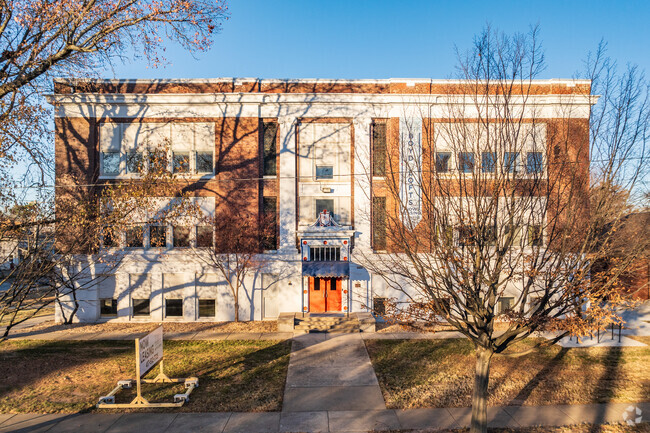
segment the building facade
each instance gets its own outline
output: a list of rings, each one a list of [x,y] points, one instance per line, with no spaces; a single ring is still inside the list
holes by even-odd
[[[454,171],[478,168],[481,155],[471,155],[445,148],[445,134],[432,134],[426,125],[454,123],[449,106],[462,105],[457,88],[464,83],[445,80],[288,80],[218,79],[210,80],[57,80],[51,101],[55,108],[57,184],[117,182],[138,177],[132,166],[133,155],[142,157],[153,143],[169,143],[170,170],[190,184],[205,214],[237,220],[239,210],[265,217],[264,222],[275,226],[259,258],[259,267],[246,278],[240,297],[240,318],[244,320],[274,319],[282,312],[361,312],[372,308],[375,299],[390,296],[385,282],[366,267],[363,262],[391,250],[382,220],[391,204],[386,185],[387,172],[398,166],[401,173],[422,173],[425,158],[435,158],[436,174],[452,176]],[[223,321],[234,319],[232,294],[218,271],[196,257],[196,250],[211,247],[212,237],[229,236],[202,224],[170,224],[163,228],[144,225],[141,236],[123,232],[110,247],[128,249],[127,258],[109,276],[97,265],[98,284],[78,294],[77,320]],[[550,137],[546,146],[527,149],[519,156],[524,170],[545,170],[549,160],[573,152],[588,152],[588,116],[592,102],[588,80],[540,80],[532,83],[531,99],[522,110],[521,119],[536,118],[529,130],[546,144],[550,129],[567,120],[579,125],[573,148],[554,151]],[[403,192],[409,205],[404,211],[415,226],[423,219],[416,185],[405,183]],[[463,111],[466,118],[474,116],[471,109]]]

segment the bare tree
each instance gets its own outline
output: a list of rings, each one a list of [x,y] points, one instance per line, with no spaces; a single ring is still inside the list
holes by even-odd
[[[617,77],[609,65],[603,69],[602,51],[591,64],[593,89],[586,80],[561,90],[551,111],[539,98],[540,88],[534,80],[545,67],[537,29],[510,37],[488,28],[474,40],[473,49],[459,57],[459,82],[448,85],[442,116],[424,114],[388,124],[389,148],[386,176],[377,191],[385,191],[386,209],[384,216],[387,253],[367,256],[363,262],[374,272],[382,276],[396,293],[388,309],[394,318],[447,323],[475,343],[476,357],[471,432],[487,431],[487,404],[490,363],[494,356],[520,356],[531,351],[513,352],[512,345],[538,332],[549,332],[554,337],[543,344],[551,344],[567,334],[586,335],[619,319],[616,310],[627,302],[620,292],[619,274],[634,261],[642,246],[633,246],[611,269],[595,269],[593,264],[612,253],[610,240],[628,207],[627,198],[644,166],[648,133],[647,85],[633,68]],[[592,92],[603,94],[599,104],[589,117],[578,113],[597,101]],[[422,133],[422,154],[409,148],[409,141],[417,140]],[[618,194],[611,194],[613,185],[620,189]],[[607,80],[597,80],[606,71]],[[405,155],[413,163],[403,163]]]
[[[262,212],[258,213],[245,211],[230,202],[228,198],[222,198],[214,215],[203,219],[205,231],[197,234],[193,251],[196,257],[207,266],[216,270],[226,283],[233,300],[234,319],[237,323],[240,319],[240,297],[248,279],[261,270],[266,264],[262,254],[265,249],[276,249],[276,229],[275,214]],[[240,197],[236,191],[235,196]]]
[[[6,288],[0,294],[0,323],[4,328],[0,341],[7,338],[12,328],[29,319],[56,302],[60,307],[65,323],[72,323],[79,308],[78,294],[82,291],[94,289],[102,280],[115,271],[129,254],[121,240],[123,232],[136,231],[142,244],[145,226],[163,226],[179,218],[197,218],[201,211],[191,191],[187,190],[187,182],[175,178],[168,168],[169,143],[147,145],[148,151],[130,163],[140,174],[137,178],[117,182],[105,181],[90,185],[84,185],[72,178],[61,176],[56,198],[22,207],[0,226],[0,240],[15,246],[15,250],[20,250],[21,260],[17,265],[4,271],[0,284]],[[164,239],[155,239],[156,234],[151,232],[151,244],[164,246]],[[64,305],[71,307],[66,315]],[[17,254],[8,249],[4,254]]]
[[[42,203],[26,222],[8,216],[0,225],[0,240],[11,247],[0,261],[5,261],[21,249],[23,257],[19,265],[4,274],[1,314],[6,336],[12,326],[30,317],[35,310],[46,305],[41,301],[54,299],[53,294],[76,294],[63,288],[77,287],[94,266],[95,260],[75,261],[83,255],[101,251],[98,241],[117,233],[124,223],[119,219],[131,205],[125,197],[147,202],[142,194],[169,189],[164,186],[156,190],[138,181],[117,185],[72,186],[77,180],[80,185],[93,184],[96,179],[62,179],[56,195],[52,186],[54,153],[48,139],[51,135],[51,112],[44,104],[43,92],[50,91],[53,77],[76,76],[69,85],[61,84],[57,92],[93,91],[83,79],[94,75],[131,55],[136,59],[144,58],[150,66],[165,64],[162,53],[170,42],[179,44],[191,53],[208,50],[223,21],[229,17],[225,1],[181,0],[154,2],[137,0],[117,1],[110,0],[30,1],[0,1],[0,180],[0,209],[6,216],[10,209],[34,201]],[[113,200],[114,211],[111,216],[99,214],[98,202],[104,193],[104,202]],[[119,262],[120,254],[103,254],[104,267]],[[54,195],[57,199],[55,215]],[[24,173],[19,179],[15,173]]]

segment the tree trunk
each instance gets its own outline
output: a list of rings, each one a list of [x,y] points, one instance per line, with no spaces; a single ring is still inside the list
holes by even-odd
[[[234,301],[235,322],[239,322],[239,304],[237,296]]]
[[[491,358],[493,354],[490,350],[478,347],[476,356],[475,379],[472,400],[472,413],[470,433],[487,433],[487,395],[489,379],[489,373]]]
[[[74,307],[68,319],[65,320],[65,324],[72,324],[75,316],[79,308],[79,304],[78,300],[76,296],[76,290],[72,289],[73,298],[74,302]]]

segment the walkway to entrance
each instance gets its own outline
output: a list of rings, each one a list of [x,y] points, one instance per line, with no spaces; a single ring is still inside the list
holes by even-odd
[[[378,382],[360,333],[354,334],[308,334],[294,336],[283,402],[283,412],[336,411],[359,411],[380,410],[386,408]]]

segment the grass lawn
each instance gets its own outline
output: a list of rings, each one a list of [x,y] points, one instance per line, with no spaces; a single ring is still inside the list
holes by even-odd
[[[568,349],[557,346],[546,347],[520,358],[507,358],[496,356],[492,360],[489,390],[489,405],[500,405],[584,404],[602,402],[634,402],[650,400],[650,337],[637,337],[649,347]],[[472,343],[465,339],[450,339],[446,340],[366,340],[366,344],[388,408],[463,407],[471,406],[475,360]],[[524,349],[531,345],[530,341],[521,343],[517,349]]]
[[[148,333],[162,325],[165,333],[202,332],[202,331],[224,333],[236,332],[239,333],[256,333],[277,332],[277,321],[205,322],[167,322],[163,323],[149,322],[133,323],[135,322],[122,322],[115,321],[103,323],[89,323],[55,324],[51,321],[31,327],[28,332],[51,332],[64,331],[70,334],[83,334],[95,332],[108,333]]]
[[[92,410],[99,397],[108,393],[116,384],[117,380],[135,378],[134,343],[130,341],[10,341],[0,343],[0,413],[19,412],[60,413]],[[226,411],[280,411],[290,352],[290,342],[265,340],[253,341],[234,341],[168,341],[164,342],[165,370],[169,377],[198,376],[200,386],[192,392],[190,402],[180,408],[167,410],[187,412]],[[183,389],[182,385],[152,385],[143,385],[143,396],[153,402],[172,401],[173,395]],[[127,389],[117,394],[116,402],[128,402],[132,396]],[[156,366],[147,376],[153,378],[159,370]]]

